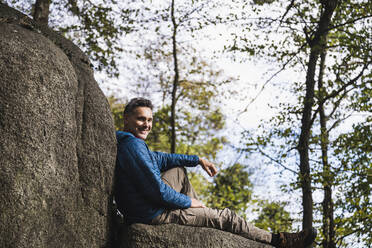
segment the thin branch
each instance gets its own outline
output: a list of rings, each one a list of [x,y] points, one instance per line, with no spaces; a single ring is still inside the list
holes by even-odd
[[[237,164],[243,154],[243,150],[240,150],[240,151],[236,159],[235,158],[235,163],[234,161],[233,165]]]
[[[350,24],[354,24],[359,21],[365,19],[372,18],[372,15],[368,15],[366,16],[362,16],[362,17],[347,21],[348,22],[343,23],[333,26],[332,26],[328,29],[330,30],[344,26]]]
[[[351,117],[349,116],[352,116],[353,112],[351,113],[345,117],[341,119],[336,120],[333,124],[327,131],[328,132],[329,132],[333,129],[339,125],[339,123]]]
[[[266,154],[257,144],[257,149],[263,156],[276,163],[285,169],[295,174],[296,175],[298,175],[298,172],[294,171],[294,170],[289,168],[283,164],[278,160],[273,158],[270,155]]]
[[[322,163],[321,161],[318,161],[314,159],[309,159],[309,161],[319,164],[323,164]]]
[[[189,19],[186,18],[188,17],[197,11],[201,10],[204,6],[206,4],[205,2],[203,3],[198,7],[195,8],[189,12],[184,15],[182,16],[184,17],[179,18],[179,22],[178,25],[179,25],[185,21]]]
[[[244,110],[239,113],[238,114],[237,118],[244,113],[248,111],[249,106],[255,101],[257,100],[257,99],[261,94],[267,85],[268,83],[269,85],[270,81],[280,73],[285,70],[287,65],[297,56],[295,55],[290,58],[289,58],[287,62],[283,64],[281,68],[268,79],[263,85],[260,90],[256,95],[247,105],[244,109]],[[300,49],[299,47],[299,50],[303,50],[301,49],[306,45],[302,45]]]
[[[355,233],[364,230],[361,228],[357,228],[359,229],[356,229],[351,232],[340,237],[336,240],[336,243],[342,242],[343,239]]]
[[[328,118],[331,118],[334,114],[339,106],[341,101],[342,101],[351,90],[355,89],[355,87],[352,88],[344,91],[344,92],[334,104],[334,107],[331,112],[328,116]]]
[[[242,18],[226,20],[220,20],[218,23],[214,20],[212,20],[208,18],[206,18],[207,21],[212,22],[218,24],[226,24],[233,23],[237,21],[244,21],[253,20],[265,22],[269,22],[270,25],[275,22],[279,22],[281,20],[268,17],[242,17]],[[289,21],[285,23],[289,25],[306,24],[316,24],[317,22],[304,21],[302,22],[294,22],[296,21],[290,22]]]
[[[280,20],[278,28],[279,28],[279,27],[282,23],[287,14],[289,13],[290,9],[293,9],[291,8],[295,6],[294,5],[295,0],[291,0],[290,4],[288,5],[285,12]]]
[[[369,63],[366,63],[360,73],[355,77],[347,83],[344,83],[345,82],[341,79],[339,74],[336,75],[337,80],[345,84],[343,84],[343,86],[339,88],[341,89],[335,90],[322,99],[322,101],[319,101],[318,105],[320,106],[330,99],[337,96],[338,95],[343,91],[347,91],[345,92],[347,93],[356,87],[350,88],[352,89],[347,89],[347,87],[354,84],[363,74],[366,68],[368,67]],[[320,107],[318,107],[314,112],[311,122],[312,123],[314,122],[318,112],[320,111]]]
[[[304,15],[301,14],[301,10],[296,7],[297,10],[300,18],[301,18],[302,22],[303,25],[304,23],[303,31],[305,35],[305,38],[308,44],[310,44],[311,40],[311,34],[309,36],[309,33],[313,33],[315,32],[309,27],[308,22],[304,19]],[[310,22],[310,24],[315,24],[312,22]]]
[[[345,84],[339,89],[340,90],[334,91],[323,99],[323,103],[327,101],[327,100],[336,96],[341,92],[347,88],[349,86],[353,84],[362,76],[363,76],[364,72],[368,67],[370,63],[371,62],[364,64],[363,68],[357,76],[352,79],[347,83],[344,82],[341,78],[339,73],[336,74],[336,79]]]

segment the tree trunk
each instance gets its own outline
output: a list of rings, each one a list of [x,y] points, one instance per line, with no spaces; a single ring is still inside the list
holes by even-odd
[[[34,7],[33,19],[38,22],[43,24],[48,25],[48,20],[50,11],[49,11],[51,0],[36,0]]]
[[[307,66],[306,83],[306,92],[304,100],[304,105],[301,124],[301,132],[299,140],[298,149],[300,157],[300,182],[302,190],[303,218],[303,228],[312,228],[313,216],[313,205],[311,183],[311,177],[309,159],[309,142],[312,124],[311,118],[312,116],[312,109],[314,102],[315,74],[317,62],[320,54],[326,47],[326,38],[330,25],[333,13],[338,3],[338,0],[330,0],[328,1],[321,1],[323,10],[319,22],[317,29],[314,34],[314,37],[309,41],[310,50],[309,61]]]
[[[174,70],[175,75],[174,78],[172,93],[171,112],[171,153],[175,153],[176,151],[176,128],[175,124],[176,114],[177,89],[179,82],[179,74],[178,67],[176,39],[177,31],[177,25],[174,14],[174,0],[172,0],[171,5],[171,16],[173,27],[172,43],[173,47]]]
[[[323,224],[322,228],[324,239],[322,243],[323,248],[336,248],[334,241],[335,237],[334,227],[333,206],[332,192],[333,178],[331,175],[330,166],[328,162],[328,156],[329,134],[327,128],[327,120],[328,118],[325,113],[324,101],[326,90],[323,85],[323,78],[325,65],[326,51],[324,50],[321,54],[318,83],[319,99],[319,110],[321,133],[321,137],[320,141],[321,143],[321,147],[323,170],[323,183],[324,199],[322,204],[323,210]]]

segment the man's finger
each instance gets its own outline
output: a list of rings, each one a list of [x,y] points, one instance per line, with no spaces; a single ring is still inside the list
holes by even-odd
[[[212,173],[210,169],[208,168],[210,167],[205,167],[205,171],[207,172],[209,176],[212,176]]]
[[[211,173],[210,175],[213,176],[217,174],[217,170],[215,166],[213,165],[215,164],[211,164],[211,165],[209,169]]]

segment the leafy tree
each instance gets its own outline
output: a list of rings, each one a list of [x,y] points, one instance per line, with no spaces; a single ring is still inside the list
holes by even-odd
[[[189,44],[183,44],[181,49],[177,51],[178,61],[178,81],[176,94],[174,99],[174,61],[172,43],[170,36],[159,34],[156,40],[145,40],[142,49],[136,51],[136,58],[141,62],[139,66],[131,69],[136,72],[131,79],[135,83],[134,94],[144,96],[154,99],[161,99],[160,108],[154,116],[156,123],[153,128],[153,135],[149,137],[149,145],[157,150],[190,154],[196,154],[213,159],[221,148],[226,139],[218,134],[224,127],[224,116],[218,106],[221,98],[228,94],[227,86],[233,83],[235,79],[224,75],[223,71],[210,62],[205,60],[199,52]],[[177,140],[176,150],[173,151],[172,144],[173,137],[172,132],[172,105],[177,101],[174,131],[176,132]]]
[[[361,123],[354,126],[351,132],[342,134],[333,142],[335,156],[340,162],[333,172],[334,177],[334,181],[338,183],[335,205],[342,214],[335,215],[336,237],[335,242],[339,248],[348,246],[346,240],[351,236],[357,237],[351,241],[355,244],[359,242],[366,244],[372,244],[372,237],[370,231],[372,227],[371,222],[372,215],[371,198],[371,182],[367,179],[371,172],[372,150],[372,120],[369,116],[366,123]]]
[[[115,128],[118,132],[118,130],[123,130],[124,128],[124,117],[123,113],[125,104],[119,101],[119,99],[118,99],[113,96],[110,96],[107,98],[110,106],[112,115],[113,117]]]
[[[215,159],[218,151],[222,148],[222,143],[226,141],[224,137],[213,137],[214,133],[220,130],[224,127],[224,123],[223,116],[218,108],[214,111],[207,112],[204,116],[195,115],[185,110],[180,112],[176,127],[180,130],[179,137],[180,137],[176,152],[184,154],[194,154],[211,159]],[[154,113],[154,123],[152,132],[149,136],[148,143],[149,147],[154,150],[166,152],[170,152],[170,139],[171,139],[169,126],[170,120],[169,114],[170,110],[170,106],[166,105]]]
[[[260,201],[259,204],[261,210],[255,210],[260,212],[259,216],[255,219],[254,219],[253,223],[258,227],[273,233],[285,232],[289,232],[293,231],[292,227],[293,219],[290,217],[290,213],[285,210],[285,208],[288,204],[285,202],[278,202]]]
[[[135,40],[135,47],[128,56],[134,56],[137,61],[140,61],[142,68],[145,67],[146,72],[142,69],[132,69],[137,75],[129,79],[141,85],[140,89],[155,89],[151,94],[159,91],[159,85],[160,83],[163,103],[170,106],[170,152],[176,152],[177,147],[180,143],[178,140],[179,131],[176,126],[178,120],[183,119],[176,116],[180,113],[178,105],[183,105],[182,96],[185,91],[187,83],[188,90],[196,87],[205,88],[203,84],[209,83],[208,87],[214,84],[204,79],[190,79],[203,74],[206,75],[210,69],[209,64],[205,70],[195,66],[201,61],[198,50],[194,56],[193,54],[196,49],[190,44],[190,40],[195,43],[195,37],[196,31],[200,30],[210,22],[210,18],[209,11],[215,7],[215,1],[173,1],[163,1],[153,2],[151,8],[147,8],[147,1],[139,1],[135,4],[130,5],[127,7],[137,14],[132,20],[134,24],[139,27],[133,35],[128,39]],[[215,82],[213,87],[218,89],[218,82]],[[141,43],[137,42],[141,39]]]
[[[257,135],[249,141],[249,149],[255,148],[272,161],[297,175],[297,180],[291,184],[294,189],[302,188],[303,206],[303,227],[311,227],[313,222],[312,190],[323,189],[324,199],[321,205],[315,204],[315,210],[322,214],[322,247],[335,247],[337,240],[344,236],[341,232],[363,236],[366,232],[358,227],[362,222],[353,222],[348,231],[335,223],[340,218],[344,218],[345,209],[340,201],[334,202],[335,196],[333,190],[337,191],[344,182],[334,175],[354,174],[349,170],[339,172],[340,164],[335,157],[337,148],[333,142],[339,135],[343,135],[342,122],[357,112],[371,112],[370,106],[357,110],[351,106],[357,105],[368,106],[365,96],[369,94],[371,82],[371,41],[370,23],[372,14],[370,2],[366,1],[310,1],[296,2],[254,1],[252,14],[263,13],[263,7],[266,11],[272,6],[271,16],[257,16],[257,22],[246,22],[251,37],[238,35],[230,47],[231,50],[245,52],[251,55],[262,56],[279,63],[280,69],[267,83],[279,73],[292,68],[307,77],[302,81],[298,80],[290,84],[288,88],[297,98],[297,102],[280,103],[279,108],[280,112],[268,123],[261,126],[263,135]],[[365,171],[364,163],[358,163],[360,170]],[[299,160],[298,169],[290,165]],[[359,124],[365,126],[365,117]],[[278,38],[278,33],[283,36]],[[368,211],[365,207],[362,211]],[[256,39],[252,39],[253,34]]]
[[[86,53],[87,53],[94,64],[95,70],[106,72],[108,76],[112,76],[116,77],[119,75],[118,64],[118,54],[123,51],[122,45],[120,43],[122,36],[133,30],[133,26],[130,23],[132,19],[131,16],[137,14],[132,10],[128,10],[122,2],[119,3],[114,0],[104,0],[100,1],[80,0],[76,1],[70,0],[63,0],[59,1],[49,0],[4,0],[5,3],[31,16],[36,20],[47,25],[63,34],[77,44]]]
[[[221,170],[215,177],[212,184],[208,188],[209,196],[207,199],[207,205],[210,207],[219,209],[228,208],[236,212],[242,216],[245,216],[245,212],[248,203],[252,197],[252,188],[253,186],[249,178],[250,174],[246,170],[246,166],[237,163],[231,166]]]

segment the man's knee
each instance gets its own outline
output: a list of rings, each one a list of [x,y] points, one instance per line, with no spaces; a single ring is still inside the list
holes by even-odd
[[[173,168],[161,173],[161,178],[163,179],[172,178],[170,179],[177,178],[183,178],[187,175],[186,170],[184,167],[177,167]]]
[[[170,169],[162,173],[161,178],[163,181],[165,183],[174,189],[179,192],[181,191],[184,185],[186,175],[185,168],[183,167],[176,167],[171,169]]]

